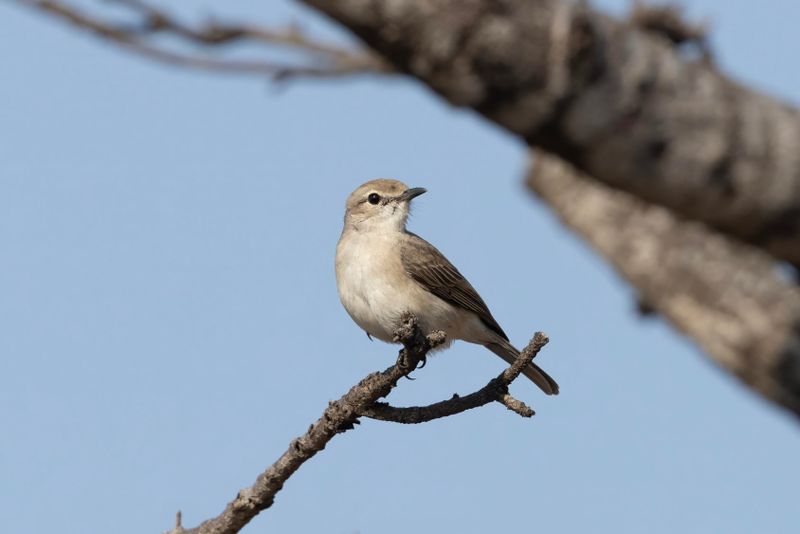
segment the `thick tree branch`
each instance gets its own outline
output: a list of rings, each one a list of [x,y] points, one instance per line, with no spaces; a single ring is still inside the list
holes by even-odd
[[[728,239],[700,224],[680,220],[663,208],[645,203],[624,192],[614,190],[588,179],[563,161],[539,152],[536,156],[527,180],[528,186],[552,208],[564,224],[582,237],[634,287],[648,307],[662,315],[678,329],[692,338],[717,364],[731,372],[757,392],[800,416],[800,289],[779,275],[777,265],[770,257],[753,247]]]
[[[677,9],[636,6],[630,21],[616,22],[581,5],[564,0],[302,0],[344,24],[400,70],[418,77],[456,105],[472,107],[533,145],[544,146],[595,178],[682,215],[704,221],[800,266],[800,116],[796,110],[748,90],[722,77],[707,61],[691,62],[675,47],[692,42],[707,56],[704,27],[685,23]],[[639,291],[647,308],[655,309],[696,340],[716,360],[766,396],[796,411],[795,345],[798,327],[794,305],[796,286],[779,278],[771,261],[748,247],[696,226],[685,226],[667,212],[645,217],[641,227],[651,228],[650,222],[669,220],[682,230],[657,226],[654,236],[632,235],[629,243],[596,242],[598,228],[563,218],[611,260]],[[146,56],[187,66],[283,76],[297,74],[326,76],[389,71],[387,64],[359,52],[318,43],[291,29],[284,31],[212,21],[199,25],[184,24],[141,0],[115,0],[137,14],[137,24],[110,23],[81,13],[56,0],[16,0],[52,14]],[[242,42],[289,47],[325,60],[325,65],[291,66],[182,55],[154,46],[152,36],[167,34],[207,48]],[[671,259],[672,270],[654,269],[647,275],[618,248],[637,248],[638,239],[652,247],[651,256]],[[596,198],[606,197],[608,210],[622,220],[634,205],[654,207],[598,187]],[[717,273],[732,284],[746,281],[747,287],[728,290],[702,271]],[[569,207],[558,203],[552,188],[539,191],[560,213]],[[681,298],[666,296],[673,284]],[[396,418],[422,418],[407,411]],[[776,377],[777,368],[789,378]],[[682,246],[677,236],[692,244]],[[773,294],[778,305],[768,305]]]
[[[286,452],[259,476],[251,487],[241,490],[220,515],[204,522],[196,528],[186,529],[182,526],[180,512],[177,517],[176,526],[166,534],[234,534],[240,530],[258,514],[272,505],[275,497],[285,483],[301,465],[320,451],[338,434],[354,428],[361,416],[379,418],[385,404],[376,404],[377,400],[388,395],[400,379],[416,368],[420,362],[424,361],[428,352],[445,341],[445,334],[439,331],[424,336],[419,328],[415,317],[407,315],[395,333],[395,340],[403,344],[397,363],[382,372],[370,374],[338,400],[331,402],[320,418],[300,437],[292,441]],[[547,342],[547,336],[538,332],[529,345],[511,366],[489,383],[493,396],[481,404],[457,410],[451,409],[452,413],[438,416],[443,417],[496,401],[501,402],[521,415],[529,417],[534,413],[521,402],[508,395],[507,388]],[[452,399],[444,402],[461,408],[460,404]],[[385,413],[402,409],[392,408]],[[476,393],[463,398],[471,398]],[[392,420],[388,415],[384,420]]]
[[[115,24],[84,14],[63,2],[47,0],[15,0],[61,18],[143,56],[180,66],[283,78],[294,76],[343,76],[399,70],[416,76],[455,105],[472,107],[533,145],[546,148],[595,178],[690,218],[701,220],[800,267],[800,157],[795,147],[800,145],[800,112],[782,103],[749,90],[723,77],[708,61],[688,61],[674,46],[693,41],[708,56],[703,27],[685,23],[675,8],[636,8],[630,21],[619,22],[568,0],[302,0],[348,27],[388,62],[366,53],[315,42],[295,30],[277,31],[246,24],[224,24],[213,20],[194,28],[139,0],[113,0],[132,9],[141,19],[138,24]],[[317,60],[308,65],[289,65],[187,54],[158,46],[149,37],[163,32],[206,47],[245,42],[284,46],[311,54]]]
[[[580,3],[560,0],[303,0],[351,30],[400,70],[419,78],[454,105],[473,108],[533,146],[545,148],[601,181],[755,244],[777,257],[800,265],[800,115],[796,109],[747,89],[726,78],[705,62],[687,61],[667,38],[602,15]]]

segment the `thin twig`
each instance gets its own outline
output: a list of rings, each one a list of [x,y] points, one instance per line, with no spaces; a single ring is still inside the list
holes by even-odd
[[[181,22],[164,11],[138,0],[111,0],[135,11],[139,18],[135,24],[110,22],[82,11],[65,3],[51,0],[15,0],[21,4],[35,8],[111,42],[128,51],[146,58],[170,65],[194,69],[246,75],[266,75],[277,81],[298,77],[336,77],[387,73],[392,70],[390,66],[375,55],[362,50],[354,50],[316,41],[306,36],[298,28],[272,29],[246,24],[225,24],[212,20],[195,28]],[[224,45],[234,42],[247,42],[269,47],[285,47],[310,55],[310,62],[297,64],[273,62],[261,60],[242,60],[216,57],[206,54],[194,54],[176,51],[161,45],[154,44],[152,37],[156,34],[169,34],[190,43],[207,47]]]

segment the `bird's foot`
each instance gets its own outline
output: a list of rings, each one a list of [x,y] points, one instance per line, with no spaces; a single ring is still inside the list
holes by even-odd
[[[410,359],[408,355],[408,351],[404,348],[399,351],[397,360],[396,365],[402,370],[411,372],[414,369],[410,369],[411,365]]]
[[[405,377],[412,380],[414,379],[407,374],[421,368],[425,367],[427,360],[427,356],[423,354],[422,356],[415,358],[409,357],[409,351],[404,348],[399,351],[397,362],[397,366],[406,373]]]

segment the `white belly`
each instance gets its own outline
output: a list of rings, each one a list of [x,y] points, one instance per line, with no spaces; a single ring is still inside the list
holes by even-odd
[[[364,330],[372,336],[383,341],[392,342],[393,331],[397,328],[403,313],[410,312],[418,317],[423,333],[441,329],[447,333],[449,342],[455,339],[466,339],[472,341],[462,327],[466,323],[472,323],[470,315],[450,305],[424,289],[406,274],[402,267],[399,250],[391,236],[360,236],[356,234],[340,241],[337,251],[337,284],[341,302],[352,319]]]

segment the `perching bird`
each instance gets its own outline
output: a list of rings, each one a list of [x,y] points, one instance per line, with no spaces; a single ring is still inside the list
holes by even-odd
[[[372,337],[390,342],[404,312],[410,312],[418,318],[420,327],[424,333],[440,330],[446,332],[448,344],[457,339],[485,346],[508,363],[514,362],[519,353],[512,345],[482,299],[466,279],[436,248],[420,237],[405,230],[411,200],[427,191],[422,188],[409,188],[398,180],[378,179],[362,184],[347,199],[343,230],[336,250],[336,277],[340,299],[351,318]],[[558,394],[558,384],[537,365],[530,363],[522,373],[548,394]]]

